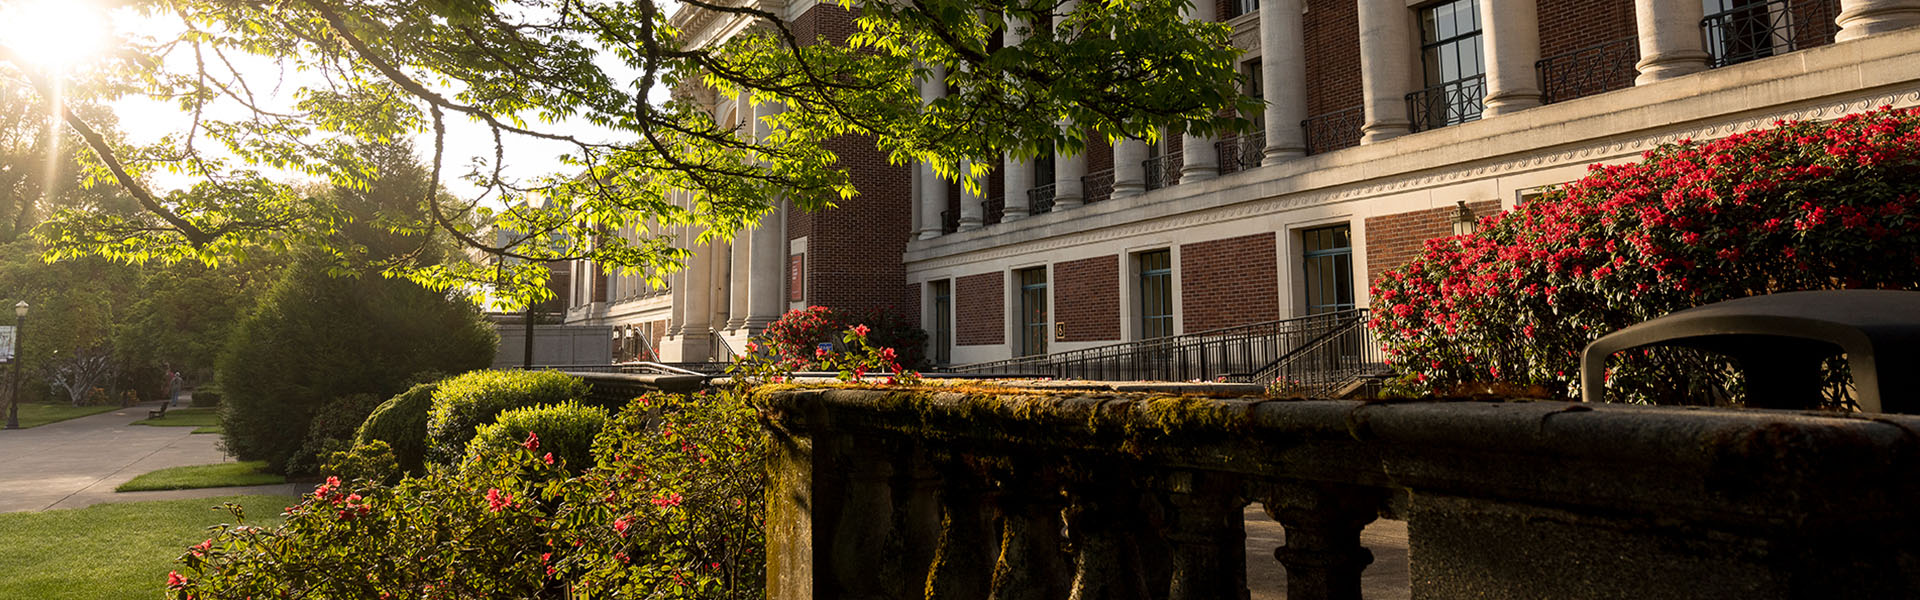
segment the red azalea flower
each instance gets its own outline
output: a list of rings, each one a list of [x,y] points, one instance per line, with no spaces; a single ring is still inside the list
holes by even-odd
[[[489,505],[490,512],[499,512],[505,509],[513,506],[513,499],[511,495],[500,491],[496,488],[490,488],[486,495]]]
[[[543,460],[544,463],[551,466],[555,463],[554,458],[551,452],[549,452],[544,455]]]
[[[521,445],[524,449],[533,450],[539,448],[539,440],[537,434],[533,432],[529,432],[526,440]]]

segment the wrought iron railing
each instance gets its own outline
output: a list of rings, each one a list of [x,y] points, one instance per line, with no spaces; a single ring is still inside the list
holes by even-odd
[[[1232,381],[1272,383],[1269,377],[1282,376],[1323,385],[1337,375],[1308,373],[1309,367],[1345,367],[1355,362],[1327,354],[1352,350],[1378,364],[1371,340],[1356,345],[1352,338],[1361,334],[1350,331],[1357,321],[1365,333],[1365,308],[1330,313],[1057,353],[951,367],[947,370],[958,373],[1042,374],[1060,379],[1186,381]],[[1343,340],[1328,346],[1329,338]]]
[[[1053,210],[1056,185],[1050,183],[1045,185],[1035,187],[1027,190],[1027,194],[1030,208],[1029,215],[1037,215],[1047,213]]]
[[[1265,131],[1257,131],[1244,135],[1225,138],[1216,143],[1216,150],[1219,161],[1219,173],[1223,175],[1247,170],[1260,165],[1264,155],[1265,139]]]
[[[987,225],[995,224],[1003,222],[1004,218],[1005,200],[1005,196],[997,196],[983,201],[983,223]]]
[[[1764,0],[1743,3],[1706,16],[1700,23],[1706,49],[1709,55],[1709,68],[1716,68],[1768,57],[1796,50],[1796,41],[1793,34],[1791,3],[1786,0]]]
[[[1175,185],[1179,182],[1184,159],[1183,152],[1175,151],[1155,158],[1151,158],[1142,162],[1145,175],[1145,185],[1148,190],[1158,189]]]
[[[1364,309],[1340,313],[1351,315],[1303,345],[1285,353],[1268,365],[1245,377],[1232,379],[1270,384],[1285,392],[1315,397],[1329,396],[1346,383],[1386,372],[1384,357]]]
[[[947,210],[940,213],[941,223],[941,230],[943,234],[951,234],[958,231],[959,223],[959,216],[955,210]]]
[[[1109,168],[1087,174],[1081,178],[1085,203],[1091,203],[1111,199],[1115,177],[1114,169]]]
[[[1840,8],[1840,0],[1792,0],[1791,5],[1794,30],[1795,45],[1800,50],[1833,43],[1839,30],[1837,19]]]
[[[1630,87],[1637,75],[1636,63],[1639,58],[1637,37],[1627,37],[1581,48],[1541,59],[1535,65],[1541,88],[1543,103],[1553,103]]]
[[[1364,106],[1355,106],[1310,117],[1300,123],[1306,137],[1306,153],[1310,155],[1333,151],[1358,145],[1362,136],[1362,131],[1365,121]]]
[[[1412,131],[1417,132],[1463,123],[1479,119],[1483,110],[1486,87],[1485,75],[1476,75],[1413,92],[1405,96]]]

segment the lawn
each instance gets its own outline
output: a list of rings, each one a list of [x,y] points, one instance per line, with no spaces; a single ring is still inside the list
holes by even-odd
[[[162,417],[145,419],[131,424],[136,425],[175,427],[198,427],[193,433],[213,432],[217,433],[220,423],[218,408],[178,408],[168,410]]]
[[[141,475],[117,487],[116,492],[189,489],[276,484],[285,482],[284,476],[263,472],[264,461],[239,462],[176,467],[158,470]]]
[[[0,597],[42,600],[153,599],[161,597],[167,575],[186,548],[207,538],[206,526],[235,521],[228,511],[208,509],[230,501],[247,507],[247,524],[270,526],[279,523],[282,508],[298,502],[298,498],[281,496],[231,496],[214,498],[98,505],[82,509],[0,514]]]
[[[19,423],[21,428],[29,428],[50,423],[117,410],[121,407],[114,405],[96,405],[77,407],[65,404],[21,403],[18,408]]]

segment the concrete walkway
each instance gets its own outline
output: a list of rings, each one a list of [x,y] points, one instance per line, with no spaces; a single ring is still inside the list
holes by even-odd
[[[1361,533],[1361,544],[1373,553],[1374,562],[1362,572],[1362,591],[1365,598],[1376,600],[1397,600],[1411,598],[1406,522],[1380,519],[1368,525]],[[1287,599],[1285,570],[1275,558],[1274,550],[1285,545],[1284,528],[1265,514],[1259,504],[1252,504],[1245,511],[1248,586],[1251,600],[1283,600]]]
[[[129,426],[132,422],[146,419],[147,410],[158,407],[157,403],[19,430],[0,430],[0,513],[84,507],[105,502],[123,502],[252,494],[301,494],[312,487],[300,484],[144,492],[116,493],[112,489],[139,475],[169,467],[209,464],[233,461],[217,448],[220,435],[192,435],[193,427]]]

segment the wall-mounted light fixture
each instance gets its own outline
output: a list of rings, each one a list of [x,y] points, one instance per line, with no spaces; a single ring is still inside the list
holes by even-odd
[[[1454,235],[1469,235],[1475,232],[1476,217],[1473,210],[1467,206],[1466,201],[1457,201],[1452,221],[1452,227]]]

